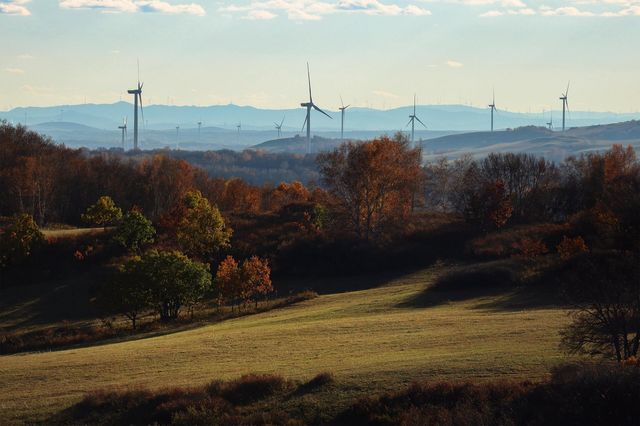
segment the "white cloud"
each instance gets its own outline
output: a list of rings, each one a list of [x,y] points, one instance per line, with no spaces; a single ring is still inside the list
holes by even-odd
[[[25,5],[31,0],[0,0],[0,14],[3,14],[19,16],[29,16],[32,14]]]
[[[5,72],[12,74],[18,75],[20,74],[24,74],[24,70],[23,70],[19,68],[5,68]]]
[[[596,14],[592,12],[586,11],[581,10],[573,6],[568,6],[564,7],[560,7],[555,9],[547,9],[542,11],[541,14],[545,16],[570,16],[579,17],[592,16],[596,16]]]
[[[244,18],[244,19],[253,20],[269,20],[277,17],[277,15],[276,14],[266,10],[252,10],[247,13],[247,14]]]
[[[504,12],[497,10],[492,10],[487,12],[486,12],[479,15],[481,17],[495,17],[504,16],[505,14]]]
[[[206,13],[203,7],[196,3],[184,4],[175,4],[160,0],[59,0],[59,6],[64,9],[95,9],[107,13],[132,13],[136,12],[151,13],[178,14],[189,14],[203,17]]]
[[[393,93],[387,91],[381,90],[373,90],[372,92],[374,95],[389,99],[397,99],[400,97],[399,96]]]
[[[388,16],[398,16],[402,15],[417,16],[427,16],[432,15],[430,11],[414,4],[403,6],[393,3],[387,3],[380,0],[325,0],[321,1],[309,0],[254,0],[243,5],[231,4],[220,7],[219,11],[224,13],[241,14],[244,19],[271,19],[280,13],[286,15],[288,19],[298,21],[319,20],[328,15],[342,13]]]
[[[640,16],[640,0],[555,0],[553,6],[543,5],[538,6],[533,0],[421,0],[427,2],[437,2],[464,5],[474,7],[491,6],[491,8],[478,15],[483,18],[519,15],[532,16],[532,15],[549,16],[582,17],[613,17]]]
[[[451,60],[447,60],[445,63],[448,67],[453,68],[459,68],[463,67],[463,64],[457,61]]]

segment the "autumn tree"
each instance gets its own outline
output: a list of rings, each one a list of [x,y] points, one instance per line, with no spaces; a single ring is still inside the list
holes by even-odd
[[[32,216],[25,214],[15,215],[10,224],[5,228],[0,231],[0,273],[2,276],[5,270],[14,265],[18,264],[28,258],[32,253],[43,245],[45,241],[44,236],[39,229]],[[4,284],[4,278],[0,275],[0,289]]]
[[[118,221],[122,218],[122,211],[109,196],[101,196],[96,203],[87,208],[86,212],[82,215],[82,219],[84,222],[100,226],[106,227]]]
[[[506,225],[512,215],[513,209],[509,196],[506,194],[504,182],[498,180],[494,182],[488,182],[470,194],[466,202],[464,213],[464,217],[468,222],[479,224],[485,229],[493,228],[498,229]]]
[[[128,212],[123,218],[117,228],[113,239],[125,248],[134,252],[138,253],[143,246],[152,243],[156,232],[150,220],[145,217],[139,210],[134,209]]]
[[[231,256],[227,256],[219,265],[214,282],[218,300],[218,306],[222,305],[230,301],[232,302],[232,309],[233,311],[234,301],[239,295],[242,282],[238,262]]]
[[[240,264],[231,256],[227,256],[219,265],[215,280],[216,288],[220,304],[227,302],[231,302],[232,310],[237,301],[247,305],[253,299],[257,308],[259,297],[263,298],[273,291],[272,282],[270,278],[271,271],[267,261],[256,256],[250,258],[245,260]]]
[[[267,259],[262,259],[256,256],[252,256],[244,261],[240,269],[240,273],[243,284],[243,300],[246,302],[253,298],[257,309],[258,304],[258,297],[264,298],[274,290],[270,276],[271,271]]]
[[[330,193],[337,201],[336,209],[343,217],[348,230],[358,238],[367,241],[380,238],[386,231],[403,225],[411,211],[414,198],[422,182],[421,155],[419,149],[411,149],[405,137],[398,136],[394,139],[385,137],[364,143],[349,142],[328,153],[320,154],[317,159],[324,182]]]
[[[203,197],[199,191],[188,192],[182,199],[183,215],[179,221],[177,226],[176,233],[177,240],[182,250],[189,255],[204,259],[209,260],[221,249],[228,246],[232,231],[229,227],[227,227],[221,213],[215,205],[211,205],[207,199]]]

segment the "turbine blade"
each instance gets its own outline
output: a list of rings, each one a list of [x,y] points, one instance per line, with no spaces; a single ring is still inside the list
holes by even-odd
[[[304,131],[305,127],[307,124],[307,118],[308,118],[306,114],[305,117],[305,118],[301,131]]]
[[[285,119],[285,117],[284,115],[281,121],[280,126],[281,128],[283,124]]]
[[[342,107],[345,108],[344,106],[344,102],[343,101],[342,96],[340,96],[341,104]]]
[[[424,129],[428,128],[427,127],[416,115],[415,119],[426,128]]]
[[[409,126],[412,122],[414,118],[413,119],[413,115],[405,126],[404,126],[405,128]]]
[[[143,103],[141,93],[139,93],[138,96],[139,96],[140,106],[141,114],[143,123],[142,123],[144,128],[145,124],[144,115]]]
[[[321,109],[314,104],[312,104],[313,108],[319,112],[320,112],[331,119],[332,119],[332,117]]]
[[[309,65],[307,61],[308,80],[309,91],[309,95],[310,103],[314,103],[312,101],[312,93],[311,89],[310,74]]]
[[[570,81],[569,80],[565,94],[566,97],[568,97],[569,89],[570,85]]]

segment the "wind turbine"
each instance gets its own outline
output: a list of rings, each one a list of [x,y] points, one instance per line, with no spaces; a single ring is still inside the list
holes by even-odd
[[[562,94],[563,95],[559,98],[562,102],[563,113],[562,114],[562,130],[564,133],[565,129],[565,112],[569,110],[568,99],[569,88],[570,82],[569,82],[567,86],[566,92]]]
[[[198,140],[200,139],[200,135],[202,123],[200,120],[198,123],[197,121],[198,129]]]
[[[341,105],[342,105],[339,109],[341,112],[341,141],[344,141],[344,123],[345,113],[346,109],[350,107],[350,105],[344,106],[343,99],[342,101],[342,97],[340,97],[341,101]]]
[[[553,130],[553,115],[551,110],[550,115],[550,121],[546,123],[548,127],[549,130]]]
[[[494,130],[494,112],[496,111],[495,98],[495,90],[493,93],[493,99],[492,104],[488,105],[488,106],[491,110],[491,132],[495,131]]]
[[[413,114],[409,116],[410,118],[409,122],[407,123],[407,127],[410,123],[411,125],[411,141],[413,146],[415,142],[414,134],[415,136],[415,122],[416,120],[425,127],[426,130],[427,126],[417,117],[416,112],[416,96],[414,93],[414,99]]]
[[[276,122],[274,122],[275,127],[277,131],[278,137],[279,139],[281,135],[281,131],[283,123],[285,119],[284,115],[283,118],[279,124]]]
[[[311,152],[311,130],[310,126],[311,110],[312,108],[323,114],[331,119],[332,117],[325,112],[313,103],[312,96],[310,77],[309,64],[307,63],[308,78],[309,94],[309,102],[299,104],[307,109],[305,121],[303,124],[302,129],[304,129],[306,124],[307,142],[307,153],[310,154]]]
[[[134,150],[138,151],[138,101],[139,103],[142,116],[142,120],[144,121],[144,117],[142,99],[142,93],[143,83],[140,82],[139,75],[139,62],[138,64],[138,80],[136,89],[127,90],[128,94],[134,95]]]
[[[125,137],[127,130],[127,119],[126,116],[123,120],[123,125],[118,127],[122,132],[122,146],[123,152],[125,149]]]

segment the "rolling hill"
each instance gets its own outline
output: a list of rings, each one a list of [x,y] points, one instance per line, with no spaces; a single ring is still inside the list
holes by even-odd
[[[416,380],[521,378],[534,379],[545,376],[549,368],[565,360],[558,347],[559,337],[557,331],[569,321],[564,309],[545,306],[511,304],[518,296],[513,292],[477,294],[462,298],[456,292],[440,293],[427,304],[423,302],[435,277],[445,271],[439,266],[387,280],[382,286],[359,291],[325,295],[290,307],[234,319],[196,329],[152,338],[51,352],[3,356],[0,363],[0,415],[4,424],[41,422],[81,399],[86,392],[101,389],[200,385],[217,378],[229,379],[248,372],[281,374],[286,377],[307,379],[324,370],[335,374],[337,387],[313,397],[337,411],[355,398],[380,390],[389,390]],[[379,282],[381,277],[360,277],[363,286]]]
[[[477,132],[451,135],[432,139],[422,143],[423,151],[428,160],[439,156],[456,157],[466,153],[470,153],[475,156],[484,156],[491,152],[521,152],[533,154],[555,160],[561,160],[570,155],[574,155],[586,152],[608,149],[613,143],[629,144],[640,150],[640,121],[630,121],[618,123],[583,127],[570,128],[565,132],[552,131],[546,128],[530,126],[502,131],[490,132]]]

